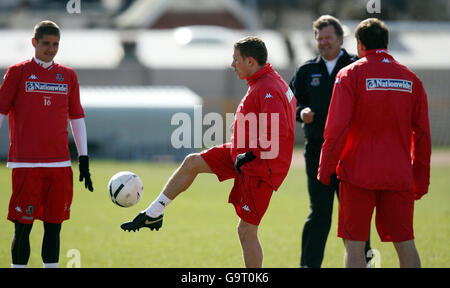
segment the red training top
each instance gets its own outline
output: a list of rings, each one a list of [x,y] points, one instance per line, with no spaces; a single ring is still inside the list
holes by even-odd
[[[73,69],[54,63],[45,69],[32,59],[9,67],[0,88],[0,113],[9,115],[10,137],[10,145],[8,162],[44,163],[70,160],[68,145],[68,119],[84,118],[84,112],[80,103],[79,87],[76,74]]]
[[[271,64],[267,65],[247,79],[249,86],[247,93],[238,106],[235,117],[233,133],[231,140],[232,145],[231,154],[234,163],[237,155],[251,150],[256,157],[256,159],[242,166],[241,170],[246,174],[252,176],[259,176],[268,179],[273,189],[277,190],[286,176],[290,167],[293,151],[295,128],[296,99],[289,87],[279,74],[272,69]]]
[[[341,180],[365,189],[378,190],[391,190],[414,191],[417,200],[428,191],[430,172],[431,143],[427,101],[427,96],[422,84],[415,74],[399,63],[384,49],[368,50],[364,57],[344,68],[337,74],[324,134],[325,141],[322,148],[319,168],[318,179],[325,184],[329,183],[330,175],[336,172]]]

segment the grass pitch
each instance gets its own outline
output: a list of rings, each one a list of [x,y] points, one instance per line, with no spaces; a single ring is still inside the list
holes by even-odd
[[[123,232],[119,227],[122,222],[130,220],[157,196],[168,178],[176,168],[178,164],[169,164],[138,162],[126,162],[94,160],[90,165],[95,192],[90,193],[78,180],[78,167],[74,162],[74,197],[70,219],[62,225],[60,267],[215,267],[244,267],[236,228],[238,220],[232,205],[227,203],[228,194],[234,182],[230,181],[219,183],[214,175],[199,175],[190,189],[180,195],[166,210],[163,227],[159,232],[142,229],[138,232]],[[260,226],[259,234],[264,253],[264,267],[298,267],[303,225],[309,211],[309,202],[304,168],[294,164],[279,191],[274,193],[270,206]],[[450,236],[450,196],[448,192],[450,169],[450,164],[432,168],[430,192],[415,205],[415,236],[423,267],[450,267],[450,248],[447,242]],[[144,182],[144,196],[137,205],[129,208],[121,208],[110,201],[106,186],[112,175],[123,169],[137,173]],[[10,246],[13,233],[13,224],[6,219],[8,203],[11,192],[11,171],[1,162],[0,167],[0,204],[0,267],[10,267]],[[326,248],[323,267],[343,267],[343,244],[341,239],[336,237],[337,223],[337,201],[335,201],[332,226]],[[393,244],[380,242],[374,225],[371,231],[372,248],[379,250],[378,265],[382,267],[399,267]],[[43,267],[40,253],[43,230],[42,222],[35,221],[31,236],[31,252],[29,267]],[[303,157],[297,150],[293,157]]]

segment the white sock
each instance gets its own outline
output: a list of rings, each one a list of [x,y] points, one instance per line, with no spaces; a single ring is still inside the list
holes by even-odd
[[[162,193],[161,193],[155,201],[153,201],[145,211],[146,215],[150,217],[155,218],[159,216],[164,213],[164,209],[169,205],[172,200],[170,199]]]
[[[26,265],[16,264],[11,264],[11,268],[27,268],[27,265],[25,264]]]
[[[56,263],[43,263],[43,268],[59,268],[59,264],[58,262]]]

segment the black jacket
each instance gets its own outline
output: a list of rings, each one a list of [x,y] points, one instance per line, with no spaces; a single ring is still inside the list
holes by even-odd
[[[300,117],[300,111],[306,107],[310,107],[314,114],[314,121],[310,124],[303,123],[304,134],[308,141],[315,141],[322,142],[324,129],[327,117],[329,105],[331,100],[335,78],[340,69],[358,60],[358,57],[347,53],[345,49],[342,49],[343,53],[339,58],[331,75],[329,75],[324,60],[319,56],[313,59],[307,61],[299,67],[289,85],[297,100],[297,121],[303,122]]]

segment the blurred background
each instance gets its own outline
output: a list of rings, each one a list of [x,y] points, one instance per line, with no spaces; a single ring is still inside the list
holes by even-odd
[[[288,83],[298,66],[318,54],[311,23],[323,13],[338,17],[345,26],[344,46],[350,53],[356,53],[356,43],[353,36],[354,27],[362,20],[373,16],[384,20],[390,29],[390,52],[398,60],[414,71],[422,81],[428,94],[432,139],[434,147],[450,145],[450,0],[342,0],[338,1],[288,0],[0,0],[0,74],[3,75],[9,66],[32,57],[34,52],[31,42],[34,25],[45,19],[54,20],[61,28],[60,50],[54,61],[74,68],[78,75],[82,103],[85,108],[90,157],[125,159],[156,160],[181,160],[195,148],[175,149],[171,143],[171,135],[180,123],[171,123],[172,116],[180,111],[194,119],[195,106],[201,105],[202,116],[210,112],[220,113],[225,120],[225,113],[233,113],[247,89],[247,83],[238,79],[230,67],[234,42],[247,35],[256,35],[262,38],[268,47],[269,61]],[[6,159],[8,151],[8,126],[6,122],[0,132],[0,159]],[[303,132],[299,124],[296,133],[296,144],[303,145]],[[191,122],[192,135],[195,129],[207,130],[211,124],[194,127],[195,120]]]

